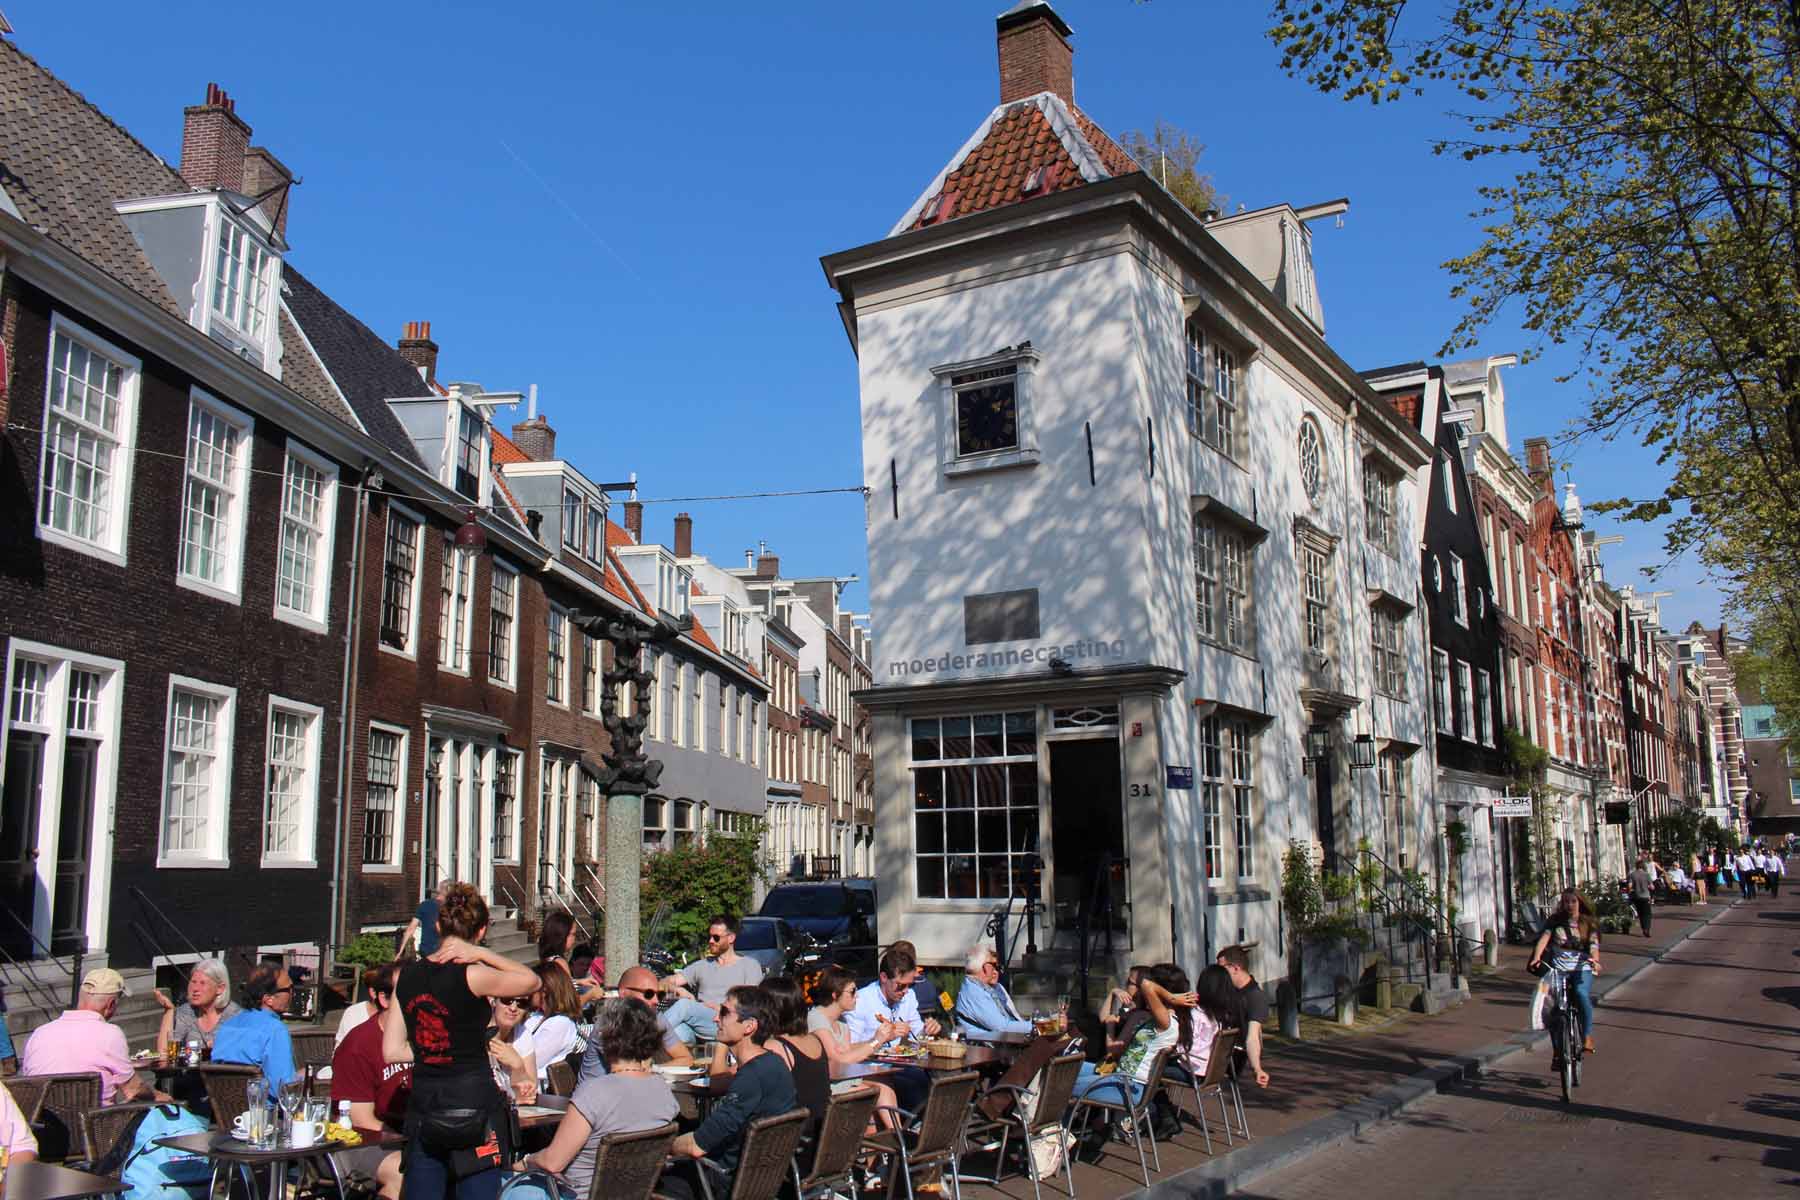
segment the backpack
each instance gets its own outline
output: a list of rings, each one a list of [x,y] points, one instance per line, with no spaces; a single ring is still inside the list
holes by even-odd
[[[202,1200],[209,1189],[213,1173],[212,1163],[206,1156],[159,1145],[155,1139],[209,1130],[208,1124],[191,1112],[173,1105],[162,1105],[145,1112],[128,1139],[121,1139],[121,1146],[129,1142],[129,1150],[124,1152],[122,1169],[104,1162],[96,1168],[110,1175],[116,1169],[125,1186],[124,1200],[182,1200],[182,1193],[194,1200]]]

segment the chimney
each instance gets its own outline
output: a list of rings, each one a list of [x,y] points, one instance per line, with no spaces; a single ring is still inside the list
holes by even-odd
[[[219,189],[244,191],[244,171],[251,129],[235,112],[235,102],[217,84],[208,82],[205,103],[185,108],[180,173],[192,189],[203,191]]]
[[[1000,83],[1000,102],[1004,104],[1043,92],[1053,92],[1067,104],[1073,105],[1072,49],[1068,40],[1072,33],[1070,27],[1043,0],[1022,0],[996,20]]]
[[[1526,471],[1545,493],[1554,496],[1554,486],[1551,474],[1548,440],[1543,437],[1525,438],[1524,445],[1526,456]]]
[[[435,371],[439,347],[431,338],[431,322],[406,322],[397,345],[399,355],[417,370],[428,385],[435,383]]]
[[[1564,484],[1565,493],[1562,512],[1565,523],[1575,528],[1581,528],[1583,524],[1583,511],[1578,496],[1576,486],[1572,481]]]
[[[534,415],[521,422],[514,424],[511,431],[511,438],[532,461],[555,461],[555,432],[542,415]]]
[[[692,517],[683,511],[674,517],[674,539],[673,552],[677,558],[692,557]]]
[[[643,507],[642,502],[632,498],[624,503],[624,526],[633,538],[634,543],[642,544],[643,518]]]
[[[756,564],[756,577],[773,579],[779,577],[780,571],[779,556],[765,552],[758,557]]]
[[[254,198],[267,192],[271,193],[257,208],[272,221],[277,234],[284,242],[291,199],[293,175],[266,147],[250,147],[245,155],[242,166],[242,192]]]

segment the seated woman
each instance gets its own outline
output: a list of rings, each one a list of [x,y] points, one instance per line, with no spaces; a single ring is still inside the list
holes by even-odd
[[[538,943],[540,966],[554,964],[568,977],[577,994],[577,1009],[602,998],[603,990],[598,980],[593,978],[576,978],[569,957],[578,942],[574,918],[568,912],[559,910],[545,916]]]
[[[1122,1092],[1128,1091],[1131,1103],[1138,1101],[1148,1083],[1153,1058],[1161,1049],[1178,1047],[1184,1052],[1192,1043],[1191,1010],[1198,1004],[1198,996],[1188,988],[1185,974],[1173,963],[1152,965],[1140,978],[1139,999],[1149,1017],[1116,1056],[1108,1059],[1115,1066],[1111,1073],[1101,1073],[1095,1063],[1083,1062],[1077,1077],[1075,1096],[1096,1092],[1099,1099],[1123,1100]]]
[[[275,1088],[297,1077],[290,1036],[282,1017],[289,1005],[294,989],[288,972],[278,964],[261,964],[253,970],[243,990],[243,1011],[220,1024],[215,1034],[212,1053],[212,1061],[252,1064],[260,1068],[270,1087]]]
[[[855,1007],[857,992],[856,979],[844,968],[835,964],[824,969],[812,992],[814,1007],[807,1013],[805,1029],[817,1036],[830,1063],[849,1065],[864,1062],[889,1040],[907,1031],[904,1022],[878,1021],[874,1038],[861,1042],[853,1041],[843,1016]],[[887,1084],[872,1079],[866,1081],[878,1092],[878,1109],[890,1109],[898,1106],[896,1095]],[[892,1123],[892,1117],[885,1113],[880,1115],[883,1123]]]
[[[1244,1019],[1240,995],[1225,968],[1215,962],[1202,971],[1195,988],[1196,1004],[1189,1014],[1190,1026],[1187,1041],[1178,1043],[1182,1048],[1177,1060],[1197,1081],[1204,1076],[1209,1066],[1214,1038],[1222,1028],[1244,1029]],[[1186,979],[1184,974],[1174,982],[1185,986]]]
[[[589,1195],[600,1141],[607,1134],[635,1132],[655,1128],[675,1119],[679,1107],[668,1084],[651,1070],[651,1062],[662,1041],[652,1010],[632,1000],[614,999],[602,1004],[595,1033],[610,1069],[606,1074],[590,1076],[579,1084],[549,1146],[525,1158],[519,1165],[522,1170],[541,1169],[554,1176],[561,1196],[570,1200],[584,1200]]]
[[[802,989],[790,976],[777,975],[765,978],[762,985],[773,1001],[777,1035],[768,1040],[767,1047],[787,1064],[793,1077],[799,1104],[810,1112],[805,1133],[812,1134],[823,1120],[831,1095],[830,1062],[823,1045],[824,1035],[806,1031],[807,1012]]]
[[[523,1105],[535,1102],[538,1093],[537,1066],[532,1039],[524,1030],[524,1023],[529,1007],[529,997],[496,997],[493,1003],[493,1022],[489,1030],[489,1060],[496,1085]]]
[[[163,1009],[156,1045],[159,1051],[172,1042],[184,1047],[191,1039],[197,1039],[210,1051],[220,1023],[244,1011],[229,996],[230,978],[225,964],[216,958],[207,958],[194,963],[185,988],[186,1000],[178,1004],[159,988],[152,993]]]
[[[524,1031],[529,1037],[535,1060],[540,1087],[547,1084],[550,1065],[563,1060],[583,1046],[578,1024],[580,1009],[573,983],[561,966],[553,963],[542,963],[536,969],[541,985],[531,998],[532,1011],[524,1023]]]

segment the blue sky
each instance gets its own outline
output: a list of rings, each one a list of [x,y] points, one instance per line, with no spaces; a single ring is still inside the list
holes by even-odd
[[[856,368],[817,258],[880,238],[998,100],[993,19],[1006,3],[601,5],[334,4],[234,13],[211,5],[16,2],[6,6],[19,44],[170,161],[178,161],[182,110],[218,81],[265,144],[304,180],[292,199],[289,232],[294,263],[390,341],[408,320],[432,320],[443,379],[473,379],[496,391],[536,384],[562,453],[600,481],[638,472],[645,499],[860,485]],[[1320,97],[1281,74],[1259,2],[1064,0],[1057,9],[1074,28],[1076,102],[1113,134],[1170,120],[1207,144],[1202,164],[1234,206],[1351,198],[1343,229],[1316,227],[1315,250],[1330,342],[1362,368],[1434,356],[1456,319],[1442,262],[1474,245],[1477,168],[1429,153],[1429,136],[1450,129],[1432,98],[1377,108]],[[865,571],[862,500],[851,495],[682,504],[694,516],[696,549],[730,565],[765,539],[790,574],[847,575]],[[1561,435],[1585,394],[1546,359],[1508,374],[1510,435]],[[1665,475],[1645,450],[1617,444],[1562,448],[1584,500],[1645,492]],[[1690,560],[1663,574],[1665,626],[1715,618],[1719,598]],[[1636,526],[1608,556],[1608,578],[1623,584],[1662,559],[1659,535]],[[676,505],[648,505],[646,535],[667,542]],[[1494,328],[1481,347],[1494,354],[1527,348],[1517,328]]]

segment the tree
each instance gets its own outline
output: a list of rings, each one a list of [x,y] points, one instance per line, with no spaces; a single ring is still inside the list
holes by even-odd
[[[1769,0],[1455,0],[1423,12],[1401,0],[1273,0],[1271,36],[1287,70],[1323,92],[1380,104],[1437,89],[1457,93],[1465,136],[1437,143],[1437,152],[1517,167],[1510,185],[1480,189],[1480,243],[1448,264],[1464,311],[1445,350],[1469,347],[1503,307],[1519,306],[1524,327],[1574,352],[1575,366],[1561,381],[1580,378],[1588,392],[1574,432],[1638,437],[1673,468],[1662,494],[1618,498],[1589,507],[1646,520],[1671,516],[1665,546],[1672,555],[1695,549],[1727,591],[1728,613],[1800,680],[1800,290],[1800,11]],[[1777,705],[1800,714],[1800,685],[1777,691]]]
[[[1225,198],[1216,190],[1210,175],[1198,174],[1197,165],[1205,146],[1173,124],[1159,120],[1151,134],[1138,129],[1127,132],[1121,140],[1123,147],[1146,172],[1161,183],[1172,195],[1197,216],[1204,217],[1219,208]]]
[[[720,914],[736,917],[749,913],[756,883],[765,876],[758,854],[762,828],[758,822],[750,829],[732,833],[712,831],[704,842],[696,841],[645,855],[642,874],[642,935],[647,939],[650,918],[664,902],[670,906],[664,934],[668,949],[685,954],[699,952],[704,946],[708,923]]]

